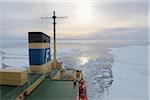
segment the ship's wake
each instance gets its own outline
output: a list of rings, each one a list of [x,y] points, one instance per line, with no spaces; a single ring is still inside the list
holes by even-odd
[[[72,52],[59,52],[58,57],[59,55],[59,60],[60,60],[64,63],[64,67],[67,68],[78,68],[84,71],[85,75],[85,78],[88,92],[88,96],[89,100],[102,100],[100,99],[105,97],[109,97],[105,95],[109,95],[109,89],[113,82],[113,76],[111,68],[112,67],[113,59],[113,55],[109,52],[110,51],[106,49],[104,50],[97,50],[96,49],[94,53],[93,51],[95,50],[90,51],[91,50],[81,50],[83,51],[75,50],[69,50]]]
[[[87,92],[89,100],[101,100],[102,97],[104,99],[102,100],[106,100],[104,98],[109,96],[106,95],[109,95],[109,89],[113,82],[113,76],[111,68],[112,66],[113,61],[113,57],[111,53],[110,53],[108,49],[83,49],[65,48],[59,48],[58,51],[58,60],[62,61],[65,68],[72,68],[79,69],[83,70],[85,74],[85,78],[87,87]],[[25,51],[26,53],[28,49],[26,47],[25,49],[13,50],[13,52],[12,53],[12,49],[9,49],[3,50],[7,53],[2,56],[5,57],[5,58],[2,63],[4,62],[4,64],[14,66],[20,66],[20,67],[24,66],[28,66],[28,56],[24,54]],[[20,57],[25,57],[25,59],[14,59],[14,54],[16,58],[17,57],[22,58]],[[19,62],[23,62],[18,64],[18,60]],[[20,53],[17,52],[20,51]]]

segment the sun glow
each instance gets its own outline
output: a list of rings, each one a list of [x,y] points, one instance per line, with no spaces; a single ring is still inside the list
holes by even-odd
[[[78,20],[82,23],[86,23],[92,20],[93,20],[93,11],[92,6],[89,2],[88,4],[88,0],[81,0],[81,1],[78,5],[78,10],[77,14]]]
[[[89,62],[89,57],[80,57],[79,60],[81,65],[83,65]]]

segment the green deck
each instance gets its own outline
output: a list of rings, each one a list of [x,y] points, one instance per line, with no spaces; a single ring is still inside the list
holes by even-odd
[[[0,86],[0,100],[6,100],[7,99],[6,96],[9,92],[13,90],[15,87],[11,86]]]
[[[19,87],[15,86],[0,85],[0,100],[14,100],[14,97],[15,99],[17,95],[23,92],[24,89],[31,85],[34,81],[42,75],[39,76],[37,73],[37,75],[33,74],[28,74],[28,84],[25,84]],[[8,95],[11,91],[11,93],[8,97]]]
[[[74,87],[73,81],[57,81],[51,80],[48,78],[46,78],[31,94],[24,99],[27,100],[76,100],[77,96],[77,87]]]
[[[46,79],[32,92],[31,93],[31,94],[26,97],[25,100],[76,100],[77,96],[77,86],[74,86],[74,82],[72,81],[61,80],[59,81],[55,80],[51,80],[51,78],[56,72],[57,71],[52,71],[55,72],[50,74],[51,77],[44,78]],[[23,90],[33,84],[33,82],[34,82],[40,77],[41,77],[42,74],[27,74],[29,75],[28,78],[28,83],[23,85],[19,87],[11,86],[0,86],[0,100],[14,100],[19,94],[23,92]]]

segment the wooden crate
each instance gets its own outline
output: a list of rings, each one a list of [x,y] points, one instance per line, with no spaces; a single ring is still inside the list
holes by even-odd
[[[25,83],[26,81],[27,83],[27,70],[19,69],[0,69],[0,85],[8,85],[15,86],[19,86]]]

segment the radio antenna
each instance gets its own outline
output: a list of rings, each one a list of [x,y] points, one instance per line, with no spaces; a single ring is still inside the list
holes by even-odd
[[[54,46],[53,51],[54,49],[53,59],[54,63],[53,61],[54,64],[55,69],[57,66],[57,62],[56,51],[57,53],[56,46],[56,19],[59,18],[69,18],[66,16],[57,16],[55,15],[55,11],[53,11],[53,16],[51,17],[42,17],[42,19],[51,19],[52,17],[53,21],[53,26],[54,40]]]

